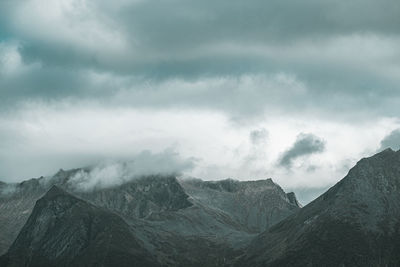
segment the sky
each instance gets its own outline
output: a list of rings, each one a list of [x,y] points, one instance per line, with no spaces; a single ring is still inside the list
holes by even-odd
[[[305,1],[272,0],[222,1],[156,0],[2,0],[0,4],[0,181],[13,182],[55,173],[60,168],[66,169],[108,162],[143,162],[143,173],[170,171],[186,176],[212,180],[228,178],[247,180],[271,178],[285,189],[295,191],[302,202],[307,202],[341,179],[358,160],[388,147],[400,150],[400,4],[398,0]]]

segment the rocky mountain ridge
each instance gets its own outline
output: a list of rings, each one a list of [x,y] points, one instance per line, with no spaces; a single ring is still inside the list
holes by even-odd
[[[27,220],[33,209],[36,200],[43,196],[49,188],[55,185],[69,193],[97,207],[108,210],[119,216],[133,228],[136,236],[143,242],[146,249],[158,255],[161,262],[173,262],[172,266],[180,263],[184,266],[195,266],[196,256],[198,263],[206,257],[210,259],[210,264],[224,254],[231,254],[247,245],[258,232],[244,223],[245,220],[232,213],[232,209],[214,206],[196,201],[194,196],[185,188],[186,182],[182,180],[178,180],[173,176],[153,176],[138,178],[126,183],[108,188],[94,188],[90,190],[79,190],[71,183],[71,179],[76,173],[89,170],[75,169],[66,171],[61,170],[52,177],[34,179],[14,185],[2,184],[2,189],[6,186],[11,186],[12,190],[0,196],[0,223],[8,226],[0,229],[0,235],[5,236],[2,240],[2,247],[3,253],[7,250]],[[289,214],[295,211],[296,207],[288,200],[285,193],[271,181],[267,180],[264,195],[260,193],[258,201],[261,206],[274,206],[284,214]],[[235,184],[239,190],[228,194],[240,196],[242,200],[247,196],[242,192],[244,182],[224,180],[215,184]],[[190,254],[193,261],[185,262],[184,258],[171,259],[167,249],[179,251],[181,255]],[[277,194],[273,198],[278,202],[269,202],[268,194]],[[209,189],[215,193],[219,190]],[[203,182],[208,185],[214,182]],[[259,186],[258,191],[263,192]],[[265,217],[271,215],[264,213]],[[259,185],[266,182],[260,181]],[[272,188],[279,189],[275,192]]]

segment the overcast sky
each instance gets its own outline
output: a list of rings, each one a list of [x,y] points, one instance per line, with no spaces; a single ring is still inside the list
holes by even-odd
[[[214,180],[230,177],[245,180],[271,177],[285,189],[297,191],[304,202],[341,179],[356,161],[389,146],[396,150],[400,147],[400,2],[396,0],[305,1],[267,0],[228,1],[154,0],[51,0],[2,0],[0,4],[0,180],[12,182],[54,173],[60,168],[66,169],[111,160],[139,160],[145,155],[149,167],[153,156],[155,164],[168,165],[185,175]]]

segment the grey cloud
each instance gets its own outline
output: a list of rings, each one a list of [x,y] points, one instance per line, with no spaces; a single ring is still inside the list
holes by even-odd
[[[265,143],[268,138],[269,134],[267,130],[264,128],[259,128],[261,129],[257,129],[250,132],[250,140],[253,145],[258,145],[264,143]]]
[[[301,133],[297,137],[295,143],[288,150],[284,152],[278,164],[283,167],[290,168],[292,163],[295,159],[313,154],[323,152],[325,149],[325,141],[318,137],[312,134]]]
[[[378,3],[372,0],[366,1],[355,0],[350,2],[322,1],[309,0],[300,2],[288,1],[267,1],[255,0],[243,2],[239,1],[204,1],[200,2],[175,0],[176,1],[144,1],[121,5],[116,1],[116,8],[111,9],[103,2],[92,3],[93,9],[90,14],[92,19],[121,32],[126,40],[131,53],[136,56],[129,62],[124,61],[130,54],[120,57],[120,63],[113,64],[107,60],[103,61],[104,55],[90,50],[74,48],[66,44],[45,40],[31,38],[17,28],[10,26],[17,37],[26,40],[26,45],[22,50],[25,57],[35,59],[52,64],[84,64],[95,67],[109,67],[113,70],[126,68],[130,70],[151,65],[149,71],[168,62],[175,66],[182,64],[182,70],[191,60],[193,51],[213,45],[227,43],[237,43],[245,45],[294,42],[298,39],[319,38],[330,36],[369,32],[380,34],[398,34],[399,30],[397,26],[400,22],[397,1],[389,0]],[[213,61],[218,62],[221,55]],[[12,5],[14,9],[19,5]]]
[[[387,148],[391,148],[396,151],[400,149],[400,129],[395,129],[397,130],[394,130],[388,135],[380,142],[381,145],[380,150],[386,149]]]
[[[36,25],[34,16],[30,22],[16,15],[19,8],[29,1],[3,1],[0,5],[0,35],[3,42],[13,40],[18,43],[23,65],[36,66],[13,76],[3,75],[0,80],[1,104],[3,109],[25,101],[70,99],[148,108],[190,107],[221,110],[241,119],[262,114],[266,110],[290,113],[294,111],[329,116],[335,111],[336,116],[397,116],[399,109],[397,104],[399,79],[397,74],[400,54],[396,48],[400,43],[398,25],[400,21],[398,1],[386,0],[382,2],[354,0],[341,3],[337,1],[269,1],[253,0],[245,2],[239,1],[174,1],[116,1],[111,5],[106,1],[87,1],[90,13],[79,13],[80,17],[68,16],[60,32],[54,32],[42,25]],[[304,93],[293,95],[293,84],[274,82],[274,77],[281,73],[292,77],[304,86]],[[213,84],[205,85],[205,89],[190,88],[192,83],[208,83],[214,79],[228,80],[217,89]],[[249,84],[242,81],[241,77],[264,76],[270,83]],[[112,39],[114,32],[122,40],[113,47]],[[182,81],[176,88],[168,87],[169,81]],[[99,82],[93,81],[90,72],[102,77]],[[347,37],[356,39],[345,44],[340,40]],[[96,31],[91,35],[93,29],[89,26],[94,24]],[[367,40],[356,40],[359,35]],[[341,55],[343,47],[348,54]]]
[[[156,45],[165,44],[169,48],[178,50],[189,45],[198,45],[205,41],[210,42],[215,42],[223,40],[232,40],[244,42],[258,42],[300,39],[311,36],[322,36],[335,34],[339,35],[356,32],[400,33],[395,25],[400,22],[398,15],[399,4],[393,0],[388,0],[381,3],[372,0],[368,1],[357,1],[346,2],[309,0],[300,2],[271,0],[270,1],[252,0],[250,1],[220,1],[216,2],[170,1],[159,3],[155,6],[153,1],[145,1],[123,10],[123,15],[119,16],[124,25],[131,25],[132,32],[141,36],[148,36],[145,40],[147,45]],[[389,11],[384,5],[394,8]]]

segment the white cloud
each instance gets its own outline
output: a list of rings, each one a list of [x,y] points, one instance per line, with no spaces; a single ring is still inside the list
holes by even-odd
[[[32,64],[28,65],[23,62],[20,52],[18,50],[20,45],[16,42],[12,42],[0,42],[0,77],[4,76],[13,77],[18,77],[18,75],[22,74],[31,70],[40,66],[37,64]]]
[[[131,156],[129,161],[122,162],[114,161],[103,162],[88,170],[81,170],[74,175],[69,181],[70,185],[78,190],[88,191],[97,188],[105,188],[120,185],[140,177],[152,175],[180,175],[185,171],[189,171],[194,168],[195,159],[182,159],[179,154],[171,149],[167,149],[160,153],[154,154],[149,151],[144,151],[138,154]]]

